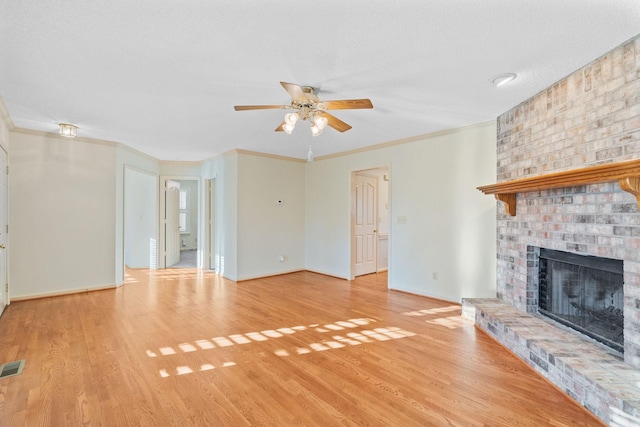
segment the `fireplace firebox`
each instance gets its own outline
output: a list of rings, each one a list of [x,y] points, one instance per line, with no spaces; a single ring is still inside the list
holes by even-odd
[[[596,340],[622,353],[624,349],[624,324],[623,309],[624,305],[623,282],[623,261],[613,259],[583,255],[541,248],[539,259],[539,312]]]

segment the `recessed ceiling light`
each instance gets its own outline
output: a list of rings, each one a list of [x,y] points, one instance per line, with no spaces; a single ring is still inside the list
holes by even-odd
[[[501,74],[496,76],[491,79],[491,82],[497,87],[499,87],[514,80],[517,76],[515,73],[504,73],[506,74]]]

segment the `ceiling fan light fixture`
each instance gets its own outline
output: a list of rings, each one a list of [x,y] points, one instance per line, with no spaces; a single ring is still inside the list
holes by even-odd
[[[313,123],[310,128],[311,128],[311,132],[314,137],[319,135],[321,134],[323,129],[322,129],[314,123]]]
[[[326,127],[328,123],[328,119],[325,117],[316,115],[313,120],[314,124],[321,130],[322,130]]]
[[[71,138],[75,138],[77,135],[77,126],[70,124],[64,123],[60,123],[59,126],[59,134],[64,137]]]
[[[285,123],[282,127],[282,128],[287,134],[291,134],[295,127],[295,121],[293,125],[285,121]]]
[[[287,113],[285,116],[285,122],[293,127],[296,123],[298,121],[299,117],[298,113]]]
[[[503,86],[504,85],[514,80],[517,76],[515,73],[504,73],[506,74],[501,74],[496,76],[491,79],[491,82],[497,87]]]

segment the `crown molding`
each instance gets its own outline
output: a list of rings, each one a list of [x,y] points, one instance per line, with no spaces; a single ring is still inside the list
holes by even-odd
[[[360,148],[333,154],[315,157],[314,161],[319,161],[329,159],[342,157],[365,152],[401,145],[436,138],[453,134],[462,131],[496,125],[496,121],[492,120],[462,127],[448,129],[431,133],[414,136],[388,142]]]

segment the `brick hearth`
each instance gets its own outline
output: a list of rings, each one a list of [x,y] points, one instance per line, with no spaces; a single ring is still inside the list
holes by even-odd
[[[549,380],[609,425],[618,426],[637,426],[640,420],[640,372],[627,364],[621,359],[598,343],[584,338],[571,331],[537,315],[524,312],[498,299],[463,299],[462,315],[469,319]]]

